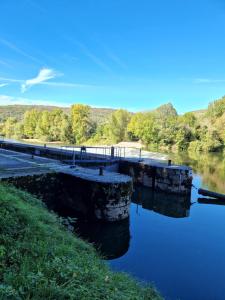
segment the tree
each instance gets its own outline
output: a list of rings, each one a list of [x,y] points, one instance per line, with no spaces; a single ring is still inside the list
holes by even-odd
[[[3,134],[7,137],[9,138],[14,136],[15,128],[17,122],[16,118],[12,117],[11,117],[7,118],[7,119],[4,124],[3,130]]]
[[[74,141],[72,129],[71,121],[68,116],[64,114],[63,117],[61,124],[60,133],[60,141],[64,142],[73,143]]]
[[[171,103],[167,103],[167,104],[162,105],[155,110],[156,115],[158,119],[164,120],[171,117],[175,117],[177,116],[177,112],[176,110]]]
[[[62,122],[64,118],[64,114],[62,110],[60,109],[54,109],[54,110],[50,112],[50,131],[49,129],[50,136],[52,141],[59,141],[61,138],[61,134]]]
[[[87,140],[90,136],[90,133],[92,128],[92,124],[90,120],[90,107],[86,105],[78,104],[76,104],[71,106],[71,115],[72,131],[74,140],[76,144],[80,144]]]
[[[127,126],[130,120],[131,115],[130,114],[128,111],[121,109],[119,109],[112,113],[111,117],[107,125],[106,126],[108,132],[109,138],[112,142],[119,143],[117,142],[124,141],[127,137]]]
[[[141,140],[148,146],[152,144],[153,146],[158,145],[159,141],[159,127],[158,127],[156,122],[155,121],[154,115],[150,114],[149,113],[147,117],[143,122],[143,129],[141,135]]]
[[[36,109],[31,109],[33,110],[26,111],[24,115],[24,133],[27,138],[34,138],[35,136],[36,129],[39,119],[40,115],[40,111],[39,111]]]
[[[17,122],[15,125],[14,129],[14,133],[13,137],[16,139],[23,139],[25,137],[24,134],[24,126],[22,122]]]
[[[129,123],[128,124],[127,128],[128,134],[132,140],[142,139],[141,138],[143,133],[144,121],[146,118],[147,115],[148,114],[139,112],[132,115]]]
[[[206,115],[211,118],[212,121],[215,121],[218,117],[222,116],[222,115],[225,111],[225,96],[220,99],[216,100],[213,102],[209,104]]]
[[[40,113],[40,116],[38,120],[35,132],[36,132],[37,137],[44,140],[45,141],[51,141],[50,130],[51,125],[51,121],[50,112],[48,111],[42,111],[44,112]]]

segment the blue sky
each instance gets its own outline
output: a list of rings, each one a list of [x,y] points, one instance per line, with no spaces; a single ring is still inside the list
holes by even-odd
[[[218,0],[154,0],[19,0],[0,0],[0,104],[39,104],[70,105],[74,103],[83,103],[98,107],[125,108],[132,111],[151,109],[171,101],[179,113],[208,107],[208,103],[224,95],[225,89],[225,2]]]

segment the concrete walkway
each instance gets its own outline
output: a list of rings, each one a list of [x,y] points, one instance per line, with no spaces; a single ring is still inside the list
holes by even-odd
[[[35,156],[28,154],[21,153],[9,150],[0,149],[0,179],[3,178],[16,177],[29,176],[42,174],[55,172],[58,173],[62,173],[77,177],[85,180],[97,182],[108,183],[116,183],[129,182],[132,180],[130,176],[125,175],[114,172],[110,172],[104,171],[102,176],[99,175],[99,170],[97,169],[81,168],[83,167],[76,166],[72,168],[68,165],[63,164],[59,161],[47,158]]]

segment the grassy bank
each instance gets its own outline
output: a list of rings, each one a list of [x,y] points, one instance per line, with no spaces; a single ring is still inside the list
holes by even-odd
[[[48,211],[42,204],[42,203],[30,195],[11,187],[0,184],[0,279],[0,299],[93,299],[122,299],[160,299],[159,295],[150,287],[142,287],[134,280],[124,274],[112,272],[102,261],[92,246],[76,237],[62,226],[56,216]]]

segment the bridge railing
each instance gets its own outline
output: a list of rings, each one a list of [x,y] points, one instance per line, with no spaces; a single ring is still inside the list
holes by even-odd
[[[134,159],[151,161],[163,163],[168,163],[169,158],[168,155],[165,155],[157,153],[146,151],[139,148],[130,147],[112,146],[86,146],[56,145],[47,144],[39,143],[40,144],[32,143],[28,143],[25,141],[20,141],[6,138],[0,136],[0,141],[5,142],[28,145],[38,149],[38,148],[43,146],[47,149],[59,149],[59,158],[57,158],[62,160],[65,153],[67,153],[75,159],[81,160],[90,159],[103,160],[120,159],[124,158],[129,159]]]
[[[96,146],[61,146],[62,151],[68,151],[74,153],[74,156],[79,157],[79,155],[81,160],[93,157],[92,158],[108,160],[113,159],[120,159],[125,157],[125,147]]]

